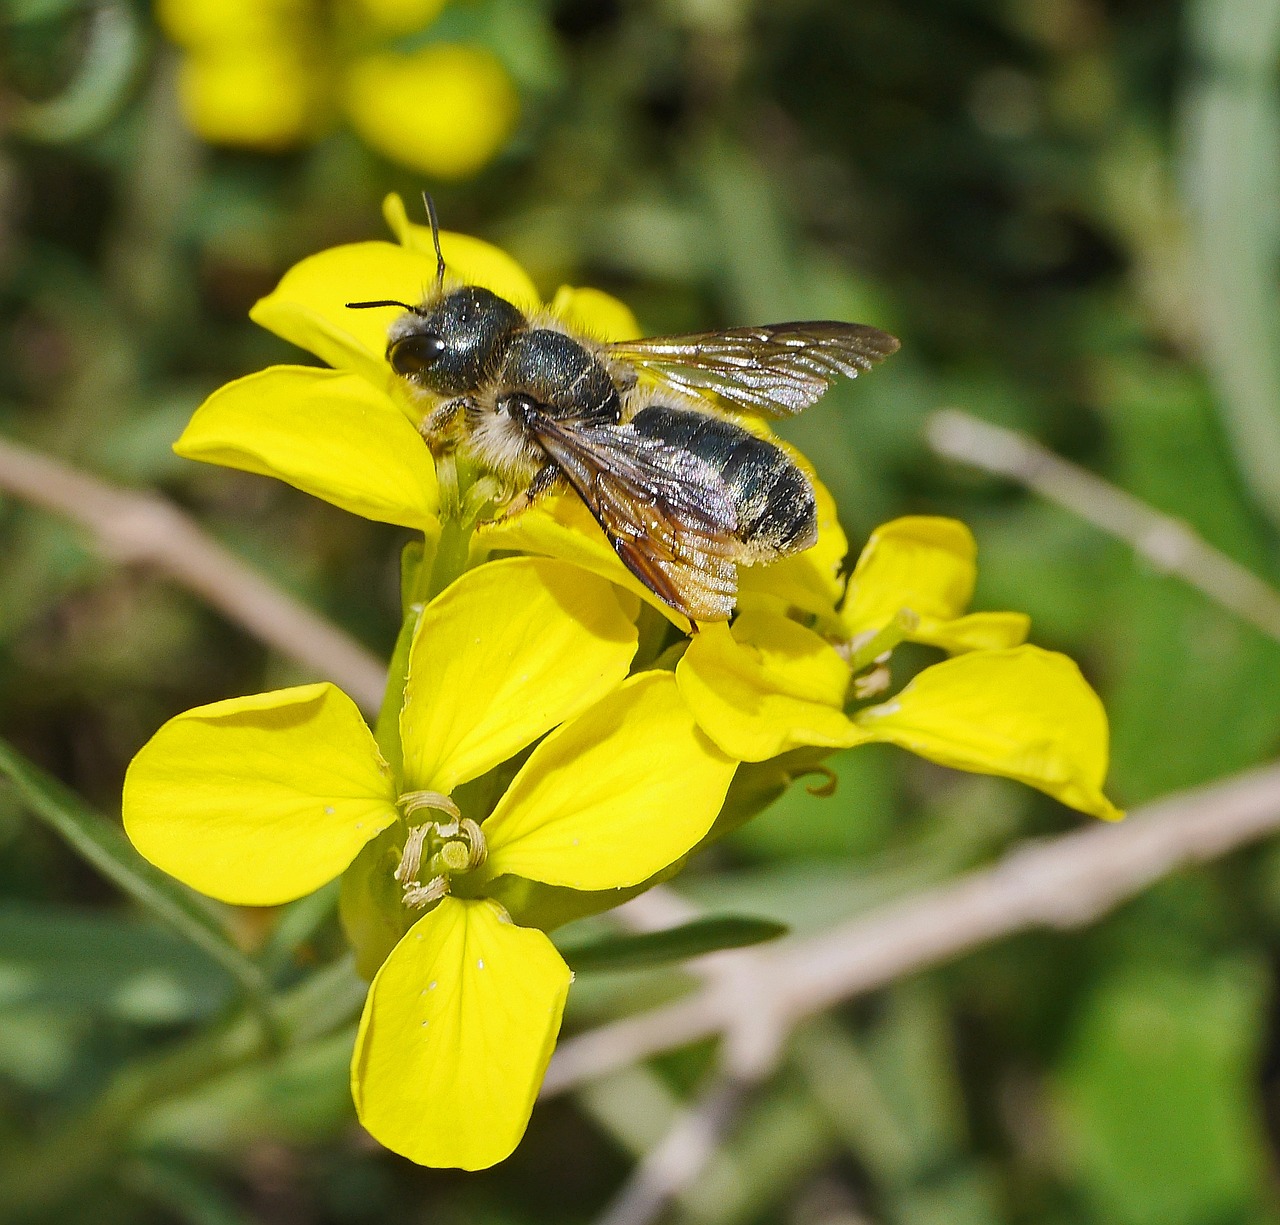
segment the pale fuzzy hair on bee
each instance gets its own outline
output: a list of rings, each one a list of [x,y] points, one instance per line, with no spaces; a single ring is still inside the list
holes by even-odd
[[[465,409],[465,428],[459,445],[468,457],[515,489],[527,485],[549,460],[544,450],[530,437],[525,429],[497,406],[498,389],[485,387],[474,398],[474,402]]]

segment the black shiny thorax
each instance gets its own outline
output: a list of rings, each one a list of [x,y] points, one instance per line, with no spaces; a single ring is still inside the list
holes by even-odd
[[[511,336],[498,364],[494,382],[499,391],[499,405],[505,395],[516,393],[528,396],[551,416],[570,417],[594,423],[618,423],[621,415],[621,402],[618,390],[608,371],[592,352],[565,333],[549,329],[530,329]]]

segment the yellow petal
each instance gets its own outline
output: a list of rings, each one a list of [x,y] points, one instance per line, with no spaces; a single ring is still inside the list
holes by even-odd
[[[510,518],[483,525],[477,533],[478,542],[486,549],[529,552],[568,561],[637,595],[659,611],[681,630],[689,630],[689,621],[669,606],[635,577],[620,560],[587,508],[575,494],[563,493],[544,497],[532,508]]]
[[[447,265],[447,281],[482,286],[526,310],[535,310],[540,304],[540,298],[532,281],[522,267],[501,249],[483,240],[468,235],[442,230],[440,234],[441,250]],[[392,192],[383,201],[383,214],[387,224],[402,245],[408,249],[431,257],[434,269],[435,253],[430,226],[409,221],[402,199]]]
[[[976,575],[976,545],[969,529],[957,520],[913,515],[892,521],[874,530],[855,567],[841,614],[850,638],[883,628],[902,608],[910,609],[922,619],[950,620],[964,613],[971,599]]]
[[[519,98],[504,66],[494,55],[481,47],[435,42],[410,53],[387,52],[362,56],[351,65],[344,88],[344,101],[352,125],[366,143],[392,161],[433,176],[456,180],[473,176],[497,154],[511,136],[519,111]]]
[[[214,703],[185,712],[164,724],[132,761],[125,780],[123,806],[125,828],[137,849],[152,863],[200,891],[233,904],[272,905],[297,898],[338,876],[365,843],[396,819],[394,783],[355,704],[332,684],[316,684]]]
[[[1020,645],[1026,640],[1030,627],[1030,618],[1024,614],[1013,612],[987,612],[970,614],[951,620],[925,619],[909,636],[910,640],[936,646],[953,654],[974,650],[999,650]]]
[[[808,473],[816,496],[818,527],[818,541],[809,549],[766,566],[742,567],[739,572],[739,609],[744,610],[759,608],[782,612],[793,607],[822,618],[831,618],[840,600],[843,585],[839,572],[849,544],[839,521],[836,505],[830,493],[817,477],[807,459],[792,448],[784,446],[784,450]]]
[[[311,352],[333,366],[359,373],[376,387],[389,392],[395,378],[385,358],[388,328],[398,313],[393,309],[348,309],[346,302],[389,299],[419,304],[436,283],[436,258],[389,242],[362,242],[330,248],[304,259],[287,271],[273,292],[256,302],[249,316],[261,326]]]
[[[299,47],[288,41],[265,41],[203,47],[187,54],[178,67],[178,89],[182,109],[193,131],[211,143],[274,151],[289,148],[320,133],[326,117],[321,76]]]
[[[490,854],[484,870],[489,879],[507,873],[550,884],[585,890],[613,889],[641,882],[687,853],[707,832],[720,809],[736,765],[699,732],[670,672],[641,672],[537,747],[483,826]]]
[[[167,37],[180,44],[190,47],[243,45],[275,38],[283,40],[291,26],[296,29],[304,14],[305,0],[156,0],[154,11],[157,22]]]
[[[492,902],[448,899],[414,925],[382,965],[373,981],[358,1031],[351,1068],[352,1093],[360,1122],[381,1144],[420,1164],[474,1170],[488,1167],[510,1155],[522,1137],[555,1043],[572,974],[544,933],[514,926]]]
[[[597,341],[611,343],[639,338],[642,334],[638,322],[629,307],[609,294],[590,288],[577,288],[562,284],[549,307],[550,312],[570,327]]]
[[[401,722],[406,787],[446,792],[503,761],[564,720],[584,710],[623,681],[637,645],[637,631],[612,586],[571,565],[547,559],[513,558],[488,563],[463,575],[424,610],[411,649],[405,701]]]
[[[1101,792],[1108,764],[1108,726],[1102,704],[1070,658],[1030,646],[964,654],[925,669],[894,700],[859,712],[855,720],[871,740],[891,742],[951,768],[1012,778],[1036,787],[1074,808],[1110,820],[1123,815]]]
[[[435,531],[438,489],[433,461],[423,440],[387,397],[356,375],[314,368],[281,366],[248,376],[219,389],[200,407],[173,449],[182,456],[278,478],[354,513],[375,520]]]
[[[694,637],[675,670],[680,690],[700,726],[723,751],[743,761],[759,761],[804,745],[837,746],[859,742],[862,736],[842,711],[851,675],[843,659],[825,640],[799,624],[777,614],[762,611],[743,613],[731,626],[707,625]]]
[[[356,11],[355,16],[366,28],[380,33],[398,35],[419,31],[436,19],[444,5],[446,0],[347,0]]]

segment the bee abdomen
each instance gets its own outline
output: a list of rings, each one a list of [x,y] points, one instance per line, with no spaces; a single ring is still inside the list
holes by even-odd
[[[738,538],[746,548],[748,563],[766,562],[810,547],[818,537],[815,493],[806,474],[777,446],[724,419],[699,412],[654,405],[638,411],[630,423],[639,434],[660,440],[697,456],[717,470],[729,492],[738,516]]]

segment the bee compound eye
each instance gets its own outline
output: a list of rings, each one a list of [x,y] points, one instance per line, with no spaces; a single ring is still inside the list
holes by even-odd
[[[394,342],[388,349],[388,360],[397,374],[410,378],[425,373],[435,366],[446,350],[444,338],[435,333],[424,332],[408,336]]]
[[[517,422],[525,422],[530,412],[537,410],[537,402],[527,394],[517,393],[502,398],[498,403],[499,412],[509,416]]]

